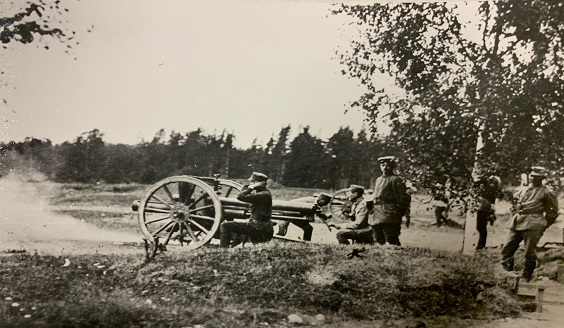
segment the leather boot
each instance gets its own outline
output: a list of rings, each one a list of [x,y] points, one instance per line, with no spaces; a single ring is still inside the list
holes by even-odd
[[[529,282],[531,279],[534,271],[536,267],[536,260],[526,260],[524,264],[524,268],[522,274],[522,278],[527,282]]]
[[[504,269],[509,272],[514,270],[514,258],[513,257],[509,258],[503,259],[502,263],[501,263]]]

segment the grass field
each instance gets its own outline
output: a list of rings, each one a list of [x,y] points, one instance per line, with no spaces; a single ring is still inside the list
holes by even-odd
[[[49,202],[51,209],[58,213],[74,217],[102,228],[125,230],[137,229],[136,217],[132,219],[132,212],[130,206],[133,201],[141,198],[148,185],[130,184],[125,185],[83,184],[57,184],[50,193]],[[335,191],[321,189],[307,188],[292,188],[277,186],[270,187],[274,200],[290,200],[310,196],[324,192],[331,194]],[[429,197],[425,195],[419,195],[414,198],[412,209],[413,215],[421,219],[433,222],[432,206]],[[455,218],[460,217],[456,211],[450,214]]]
[[[0,327],[285,327],[294,325],[287,320],[289,314],[298,314],[304,321],[303,325],[338,327],[352,327],[369,322],[375,327],[415,327],[423,323],[428,327],[472,327],[496,318],[518,316],[524,303],[520,303],[509,292],[506,278],[496,265],[499,259],[497,253],[485,253],[470,257],[456,253],[417,247],[368,247],[360,259],[347,257],[357,245],[314,244],[272,242],[268,244],[227,250],[209,246],[190,252],[174,249],[159,255],[151,263],[146,263],[143,248],[115,248],[115,254],[74,255],[70,252],[59,255],[34,255],[31,249],[23,253],[5,252],[0,255]],[[147,186],[141,185],[122,185],[44,184],[32,188],[47,210],[83,221],[104,229],[139,233],[136,217],[129,208],[132,201],[140,198]],[[416,231],[433,231],[432,214],[422,202],[413,212],[417,216]],[[323,191],[315,189],[272,188],[275,199],[292,199]],[[444,232],[460,233],[453,229]]]
[[[503,280],[495,277],[492,262],[484,258],[464,258],[460,255],[421,249],[403,249],[387,248],[371,249],[361,258],[347,259],[352,247],[308,244],[271,243],[267,245],[226,250],[206,248],[189,253],[173,252],[160,255],[151,263],[145,265],[142,256],[128,255],[102,256],[38,256],[23,254],[0,257],[3,310],[0,327],[187,327],[199,324],[211,327],[257,327],[267,325],[281,327],[287,325],[286,317],[294,312],[310,320],[321,313],[327,322],[348,322],[358,320],[404,320],[408,318],[442,322],[456,318],[484,319],[518,315],[519,306],[503,287]],[[438,320],[437,316],[453,317]]]

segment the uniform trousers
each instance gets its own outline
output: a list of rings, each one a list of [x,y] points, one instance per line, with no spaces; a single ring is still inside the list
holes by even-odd
[[[387,242],[392,245],[402,246],[401,245],[399,240],[399,236],[401,232],[401,220],[400,223],[390,223],[386,222],[377,224],[372,226],[372,230],[373,238],[378,244],[383,245]]]
[[[251,219],[247,222],[224,221],[220,225],[220,246],[227,248],[230,244],[232,233],[245,235],[249,237],[253,243],[259,243],[271,241],[274,232],[271,221],[270,219],[262,221]]]
[[[537,257],[536,252],[536,247],[544,232],[544,230],[536,229],[529,229],[527,230],[510,230],[506,242],[501,251],[502,259],[502,263],[506,271],[513,271],[514,267],[514,255],[518,248],[521,241],[524,241],[525,255],[525,261],[522,276],[529,281],[536,267],[536,261]]]
[[[488,232],[487,229],[488,219],[491,214],[491,212],[481,211],[483,210],[478,210],[477,215],[476,228],[479,234],[478,244],[477,242],[476,250],[479,250],[485,248],[487,239]]]
[[[337,232],[336,236],[339,244],[350,244],[349,239],[355,241],[356,243],[367,244],[373,244],[372,232],[370,227],[367,228],[357,229],[343,229]]]

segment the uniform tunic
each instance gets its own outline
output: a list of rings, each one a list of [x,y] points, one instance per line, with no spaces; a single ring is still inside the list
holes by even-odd
[[[251,204],[251,220],[260,221],[266,221],[271,219],[272,209],[272,196],[269,190],[263,187],[256,188],[253,194],[253,189],[247,188],[249,187],[244,187],[242,191],[238,194],[237,199],[241,201],[246,202]]]
[[[376,179],[374,189],[374,206],[369,219],[368,224],[372,226],[381,223],[396,223],[401,224],[401,219],[409,205],[410,196],[406,193],[406,187],[403,179],[395,175],[386,176],[382,175]]]
[[[271,240],[274,232],[271,221],[272,207],[272,197],[270,191],[264,187],[258,187],[255,189],[251,189],[246,186],[244,186],[242,191],[238,194],[237,199],[251,204],[250,208],[251,212],[249,221],[245,222],[223,221],[220,226],[220,247],[229,247],[231,239],[233,233],[247,235],[253,243],[267,242]]]
[[[368,228],[368,215],[367,204],[363,197],[359,197],[351,207],[351,211],[349,217],[353,222],[346,225],[346,229],[361,229]]]
[[[368,213],[367,204],[363,197],[360,197],[352,204],[349,219],[353,222],[346,225],[343,230],[339,231],[336,235],[337,239],[340,244],[349,244],[349,239],[361,243],[372,243],[373,241],[371,228],[368,224]]]
[[[553,224],[558,215],[558,205],[556,197],[544,186],[538,187],[529,186],[531,187],[518,191],[515,195],[517,202],[514,208],[515,212],[508,225],[511,230],[520,231],[532,229],[543,230]]]
[[[556,197],[544,186],[539,187],[531,186],[525,189],[518,191],[515,195],[516,203],[513,209],[514,213],[508,224],[509,230],[506,243],[502,249],[501,253],[503,261],[502,264],[506,270],[512,271],[514,263],[514,255],[522,241],[524,242],[525,254],[525,258],[522,276],[527,282],[531,279],[536,266],[536,248],[546,228],[553,224],[558,215],[558,205]]]
[[[268,239],[272,238],[273,231],[271,219],[272,211],[272,196],[270,191],[264,187],[259,187],[253,190],[245,186],[242,191],[238,194],[237,199],[241,201],[250,203],[250,221],[247,223],[257,230],[256,234],[261,235],[259,239],[265,238]]]

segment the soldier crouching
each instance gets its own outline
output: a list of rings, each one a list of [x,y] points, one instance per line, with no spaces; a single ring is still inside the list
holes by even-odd
[[[350,244],[349,239],[359,243],[363,243],[372,244],[373,240],[372,235],[372,231],[368,223],[368,211],[367,204],[363,196],[364,192],[364,188],[357,185],[351,185],[347,192],[348,192],[347,197],[352,204],[351,211],[349,215],[349,219],[354,222],[335,227],[344,230],[339,231],[336,236],[339,244]]]

